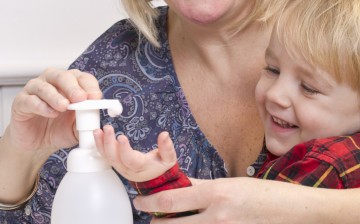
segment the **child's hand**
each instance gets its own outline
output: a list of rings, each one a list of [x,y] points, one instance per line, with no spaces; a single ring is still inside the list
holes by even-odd
[[[141,182],[147,181],[155,178],[163,174],[175,165],[177,161],[175,150],[172,142],[167,132],[162,132],[158,137],[158,148],[147,153],[143,153],[132,149],[126,136],[121,135],[116,139],[113,127],[110,125],[105,125],[102,130],[99,129],[94,131],[94,135],[97,148],[102,156],[107,159],[111,166],[112,166],[122,175],[130,181]]]

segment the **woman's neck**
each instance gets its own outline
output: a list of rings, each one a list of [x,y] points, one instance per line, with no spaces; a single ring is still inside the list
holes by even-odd
[[[176,58],[175,64],[185,65],[180,62],[186,62],[187,67],[194,61],[194,66],[200,66],[205,70],[204,73],[210,74],[209,72],[217,74],[223,72],[223,68],[231,68],[237,65],[236,60],[239,60],[239,52],[244,52],[248,46],[250,47],[249,51],[251,51],[251,43],[263,45],[266,47],[269,39],[271,28],[270,26],[265,26],[259,22],[253,22],[243,29],[234,35],[229,31],[229,27],[223,26],[224,27],[217,26],[217,24],[201,25],[190,23],[177,16],[174,12],[169,9],[168,26],[168,33],[171,50],[174,59]],[[220,68],[222,72],[217,72]],[[260,48],[257,46],[255,50]]]
[[[232,37],[234,37],[234,31],[237,27],[241,26],[242,21],[248,16],[252,9],[253,5],[252,1],[237,1],[236,5],[234,5],[232,10],[228,11],[225,15],[220,16],[219,18],[208,23],[203,23],[199,24],[186,18],[181,16],[169,8],[168,19],[168,29],[171,33],[173,29],[184,38],[190,40],[198,45],[206,44],[215,45],[226,45],[232,41]],[[244,31],[243,29],[240,33]]]

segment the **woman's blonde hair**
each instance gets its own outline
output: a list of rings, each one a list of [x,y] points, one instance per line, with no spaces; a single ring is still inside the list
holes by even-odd
[[[288,52],[292,58],[300,57],[314,66],[322,69],[333,75],[339,83],[344,82],[360,92],[360,0],[292,0],[277,22],[276,27],[276,32],[280,41]]]
[[[155,25],[155,21],[159,14],[157,10],[153,8],[150,0],[122,0],[122,3],[130,19],[135,25],[139,30],[141,34],[145,36],[154,46],[159,46],[157,39],[158,32]],[[235,33],[241,30],[254,21],[267,22],[274,19],[279,13],[283,8],[289,0],[253,0],[254,4],[253,9],[248,16],[237,24],[234,24],[233,33]]]
[[[157,29],[155,25],[155,21],[159,14],[157,10],[151,5],[151,0],[121,0],[125,10],[127,13],[130,19],[139,30],[141,34],[145,36],[153,45],[159,47],[159,44],[157,40]]]

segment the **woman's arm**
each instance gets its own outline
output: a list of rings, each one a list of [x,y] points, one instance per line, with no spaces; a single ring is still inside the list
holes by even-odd
[[[38,77],[28,82],[19,94],[15,98],[12,107],[12,111],[10,123],[0,141],[0,205],[0,209],[6,205],[14,205],[18,204],[28,197],[34,188],[37,176],[41,167],[48,157],[58,149],[72,146],[77,143],[77,137],[74,130],[74,111],[67,111],[68,104],[72,102],[76,102],[88,99],[99,99],[102,95],[97,81],[92,75],[76,70],[65,71],[53,69],[48,69]]]
[[[20,202],[30,195],[36,183],[37,171],[35,162],[36,160],[35,155],[31,152],[24,152],[20,150],[15,149],[8,140],[8,130],[0,140],[0,179],[3,181],[0,181],[0,204],[13,205],[17,204],[21,204]]]
[[[278,223],[352,223],[358,223],[360,219],[359,211],[360,207],[360,189],[335,190],[314,188],[281,182],[251,178],[241,177],[239,178],[232,178],[212,180],[195,180],[192,187],[178,189],[161,192],[150,196],[140,196],[135,199],[134,204],[137,209],[152,212],[178,212],[192,210],[199,210],[199,213],[191,216],[174,219],[154,219],[152,223],[166,224],[175,223],[179,224],[184,223]]]

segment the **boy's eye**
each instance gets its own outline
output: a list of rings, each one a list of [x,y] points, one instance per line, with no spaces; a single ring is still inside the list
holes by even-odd
[[[311,95],[319,94],[320,92],[313,88],[309,86],[304,83],[301,83],[301,88],[303,89],[306,94]]]
[[[280,71],[276,68],[270,66],[266,66],[264,69],[267,73],[272,74],[279,75],[280,73]]]

